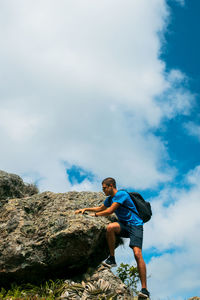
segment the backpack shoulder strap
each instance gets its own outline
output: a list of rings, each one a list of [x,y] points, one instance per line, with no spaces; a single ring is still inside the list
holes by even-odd
[[[121,206],[127,209],[128,209],[134,213],[139,217],[140,217],[138,212],[136,211],[135,211],[129,207],[123,204],[120,204]],[[135,204],[134,198],[130,196],[132,195],[128,194],[130,193],[125,190],[121,190],[121,191],[125,191],[130,197],[131,199],[134,203]]]

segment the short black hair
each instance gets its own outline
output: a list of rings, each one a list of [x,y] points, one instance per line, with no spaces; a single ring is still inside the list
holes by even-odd
[[[115,189],[116,187],[116,183],[115,179],[111,177],[109,177],[105,178],[102,182],[102,184],[106,184],[108,186],[112,184]]]

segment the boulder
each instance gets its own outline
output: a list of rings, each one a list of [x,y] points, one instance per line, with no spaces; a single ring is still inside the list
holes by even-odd
[[[38,190],[36,186],[32,184],[28,184],[24,183],[20,176],[13,174],[8,173],[0,170],[0,206],[2,206],[7,199],[12,198],[19,198],[31,195],[38,193]]]
[[[7,282],[39,282],[44,279],[60,277],[65,278],[71,278],[77,274],[82,275],[88,267],[92,267],[96,268],[108,255],[108,249],[105,234],[107,225],[111,219],[110,217],[93,217],[88,214],[75,214],[76,209],[101,205],[105,198],[104,193],[86,192],[77,192],[59,193],[46,192],[21,198],[7,199],[7,202],[1,207],[0,216],[0,281],[3,285]]]

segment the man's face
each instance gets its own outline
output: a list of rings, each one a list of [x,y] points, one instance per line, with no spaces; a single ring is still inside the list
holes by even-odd
[[[113,190],[113,186],[112,185],[108,185],[104,184],[102,185],[102,189],[105,195],[108,196],[112,194]]]

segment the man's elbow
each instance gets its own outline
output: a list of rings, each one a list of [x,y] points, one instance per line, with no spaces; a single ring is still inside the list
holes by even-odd
[[[106,211],[108,215],[110,215],[114,213],[114,210],[107,209],[109,210]]]

